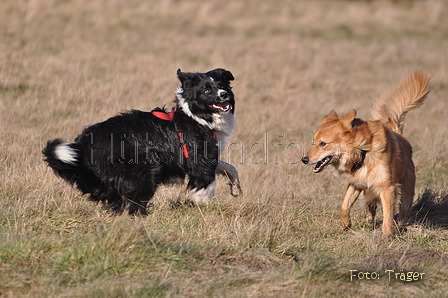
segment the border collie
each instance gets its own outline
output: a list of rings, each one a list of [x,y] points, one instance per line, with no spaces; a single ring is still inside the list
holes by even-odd
[[[176,91],[175,107],[170,111],[158,108],[150,112],[132,110],[88,127],[71,143],[66,143],[59,139],[49,141],[43,151],[44,159],[57,175],[77,187],[84,194],[90,194],[90,200],[103,203],[106,208],[118,213],[127,210],[129,214],[147,214],[146,207],[160,184],[175,183],[182,183],[188,175],[187,200],[197,204],[207,204],[213,200],[217,174],[225,175],[230,179],[231,194],[235,197],[242,194],[237,171],[232,165],[219,160],[219,155],[225,147],[226,138],[233,133],[235,122],[234,116],[235,108],[234,96],[230,83],[234,78],[231,72],[224,69],[218,68],[205,73],[176,72],[181,84]]]

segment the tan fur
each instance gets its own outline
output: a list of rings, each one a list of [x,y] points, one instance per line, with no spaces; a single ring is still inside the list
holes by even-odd
[[[350,110],[347,114],[339,116],[334,110],[324,117],[313,138],[313,146],[302,159],[306,163],[315,164],[315,172],[323,171],[327,165],[332,164],[340,174],[346,177],[349,183],[340,211],[340,221],[343,228],[347,229],[351,227],[350,208],[363,191],[367,204],[367,219],[370,223],[374,221],[377,202],[381,203],[383,211],[383,234],[389,235],[396,232],[393,218],[396,211],[399,211],[398,216],[399,220],[403,220],[411,207],[414,195],[415,183],[415,173],[412,158],[412,148],[408,141],[402,136],[404,118],[407,112],[422,105],[430,90],[430,78],[421,71],[417,71],[399,86],[382,97],[377,101],[372,109],[373,121],[364,121],[356,117],[356,110]]]
[[[429,92],[429,87],[430,81],[426,75],[421,71],[417,71],[397,88],[386,93],[376,102],[371,111],[372,119],[381,121],[385,123],[396,133],[403,134],[403,130],[404,118],[409,111],[418,107],[423,104]]]

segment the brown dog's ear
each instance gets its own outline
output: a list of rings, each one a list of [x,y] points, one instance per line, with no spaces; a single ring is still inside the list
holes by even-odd
[[[352,109],[350,111],[345,114],[346,115],[341,116],[341,120],[343,118],[347,118],[351,120],[352,120],[356,117],[357,113],[356,110]]]
[[[323,119],[321,123],[321,125],[328,122],[332,121],[337,120],[339,119],[338,115],[335,110],[331,110]]]
[[[339,118],[342,124],[346,127],[351,129],[352,127],[352,122],[354,121],[357,114],[356,110],[352,109],[347,113],[343,115],[340,117]]]

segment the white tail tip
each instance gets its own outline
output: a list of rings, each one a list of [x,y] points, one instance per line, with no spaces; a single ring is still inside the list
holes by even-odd
[[[70,144],[66,143],[58,145],[55,149],[55,154],[58,159],[67,164],[74,165],[78,164],[77,163],[77,154],[76,149],[70,147]]]

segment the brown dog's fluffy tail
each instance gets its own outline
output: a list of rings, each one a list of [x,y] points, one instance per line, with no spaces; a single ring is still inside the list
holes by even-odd
[[[410,111],[420,106],[424,103],[427,96],[430,91],[430,77],[422,71],[417,71],[397,87],[386,93],[378,100],[376,102],[372,108],[371,113],[373,120],[379,120],[386,124],[395,132],[401,134],[403,133],[405,115]]]

